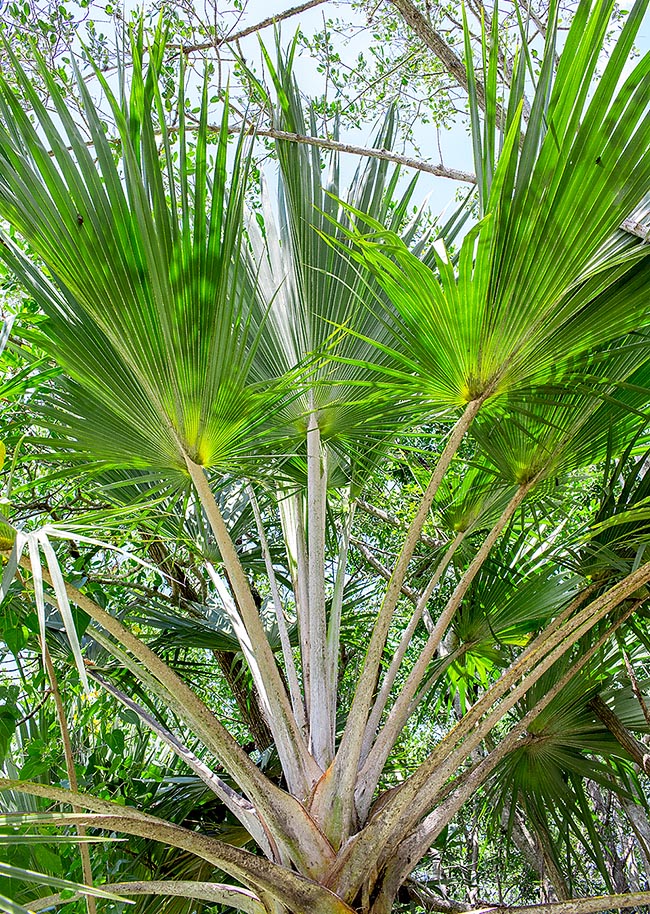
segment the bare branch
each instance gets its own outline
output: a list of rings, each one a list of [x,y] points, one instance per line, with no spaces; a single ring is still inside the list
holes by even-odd
[[[466,67],[463,61],[447,43],[439,32],[434,29],[431,24],[411,0],[390,0],[416,35],[439,59],[447,71],[465,91],[469,91]],[[486,107],[485,89],[482,82],[477,78],[476,83],[476,94],[478,103],[483,111]],[[498,125],[505,124],[505,115],[501,105],[496,105],[496,116]]]
[[[637,740],[600,696],[596,695],[590,702],[590,706],[597,716],[618,742],[630,755],[639,768],[647,774],[650,774],[650,754],[646,746]]]
[[[612,909],[624,909],[650,905],[650,892],[635,893],[601,896],[596,896],[560,902],[525,906],[500,906],[472,909],[471,914],[515,914],[591,914]]]
[[[382,564],[374,555],[371,549],[362,541],[353,537],[352,542],[355,547],[361,554],[367,563],[383,578],[388,582],[391,578],[391,571]],[[404,582],[401,587],[401,593],[405,596],[416,606],[418,601],[418,596],[417,592]]]
[[[313,137],[269,128],[258,128],[251,126],[249,133],[254,136],[263,137],[319,147],[341,153],[350,154],[392,162],[396,164],[426,173],[464,183],[475,184],[477,178],[474,174],[460,170],[447,167],[441,164],[432,164],[420,159],[394,153],[389,150],[358,146],[337,141],[326,138]],[[221,128],[216,125],[209,125],[208,129],[212,132],[218,133]],[[239,134],[240,128],[231,128],[228,133]]]
[[[170,48],[177,48],[187,55],[197,52],[221,47],[222,45],[234,43],[248,36],[303,12],[327,2],[327,0],[308,0],[306,2],[290,8],[282,12],[268,17],[263,20],[229,35],[222,36],[211,41],[190,45],[169,45]]]
[[[463,914],[463,912],[469,912],[473,909],[470,904],[441,897],[433,892],[426,886],[413,879],[406,880],[405,886],[409,894],[414,900],[428,911],[432,911],[441,912],[441,914]]]
[[[52,689],[47,689],[43,694],[42,698],[32,710],[20,719],[16,721],[16,728],[34,717],[41,709],[45,704],[52,693]]]
[[[357,499],[357,504],[360,509],[366,513],[384,522],[388,525],[397,528],[403,529],[405,525],[398,518],[362,499]],[[438,540],[422,532],[420,538],[423,543],[435,549],[439,548],[445,544],[445,540]]]

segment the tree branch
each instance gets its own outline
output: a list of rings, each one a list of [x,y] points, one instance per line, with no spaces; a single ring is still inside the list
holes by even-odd
[[[447,71],[465,91],[469,92],[466,67],[462,60],[430,23],[411,0],[389,0],[399,12],[407,24],[420,39],[439,59]],[[486,101],[485,88],[480,80],[476,78],[476,93],[478,104],[484,112],[486,108]],[[496,104],[496,115],[497,125],[505,124],[505,116],[502,106]]]
[[[211,41],[189,45],[176,45],[170,44],[169,47],[178,49],[187,55],[204,50],[215,49],[227,44],[232,44],[248,36],[303,12],[327,2],[327,0],[308,0],[306,2],[290,8],[282,12],[268,17],[254,24],[229,35],[222,36]]]
[[[428,887],[418,882],[414,879],[408,879],[405,884],[407,890],[409,894],[414,900],[428,911],[432,911],[441,912],[441,914],[463,914],[472,910],[472,906],[467,903],[441,897],[432,892]]]
[[[650,727],[650,711],[640,687],[628,654],[623,643],[621,649],[632,691],[637,700],[647,723]]]
[[[390,581],[391,577],[391,571],[376,558],[369,547],[362,541],[356,538],[352,538],[351,542],[360,553],[368,564],[386,581]],[[417,606],[418,598],[418,593],[405,582],[401,585],[401,593]]]
[[[265,914],[265,908],[253,893],[243,888],[216,883],[182,880],[154,880],[119,883],[107,883],[102,885],[102,889],[117,895],[148,895],[171,896],[196,899],[226,905],[249,914]],[[83,896],[77,895],[73,896],[57,894],[29,901],[29,910],[36,912],[67,903]]]
[[[590,702],[590,706],[597,716],[618,742],[630,755],[634,761],[644,773],[650,774],[650,751],[626,728],[618,717],[609,707],[600,696],[596,695]]]
[[[253,125],[246,132],[257,137],[267,137],[278,140],[314,146],[337,152],[350,154],[387,161],[416,170],[463,183],[476,184],[476,178],[474,174],[447,167],[441,164],[432,164],[419,159],[398,154],[386,149],[377,149],[349,144],[325,138],[320,138],[269,128],[258,128]],[[209,131],[217,133],[221,130],[220,126],[212,124],[207,126]],[[232,134],[240,134],[240,128],[230,128],[228,132]]]
[[[589,897],[560,902],[525,906],[499,906],[471,909],[470,914],[595,914],[602,911],[646,906],[650,904],[650,892],[635,893]]]
[[[381,520],[388,525],[406,531],[405,525],[396,517],[368,502],[362,499],[357,499],[356,503],[363,512]],[[419,539],[425,544],[435,549],[445,545],[444,540],[438,540],[422,532]]]

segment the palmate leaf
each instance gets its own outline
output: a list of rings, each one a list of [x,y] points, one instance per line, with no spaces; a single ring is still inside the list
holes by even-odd
[[[46,533],[42,530],[26,534],[16,530],[12,549],[8,559],[0,586],[0,604],[2,603],[13,580],[24,551],[27,551],[32,572],[34,595],[38,618],[41,645],[45,667],[46,633],[46,616],[41,549],[45,559],[55,597],[55,603],[61,615],[70,646],[81,681],[86,691],[90,690],[74,620],[58,560]]]
[[[512,393],[499,398],[479,415],[472,428],[472,434],[478,442],[481,454],[491,462],[507,483],[520,483],[537,475],[571,471],[605,459],[607,454],[619,455],[645,419],[650,403],[650,349],[644,343],[619,346],[592,356],[582,369],[577,364],[563,383],[545,385]]]
[[[604,689],[600,694],[626,728],[639,733],[650,733],[650,727],[639,701],[638,697],[629,686],[622,687],[614,685],[610,688]],[[650,682],[643,680],[638,684],[647,707],[650,703]]]
[[[134,65],[130,97],[116,98],[100,73],[96,74],[117,124],[119,159],[104,133],[100,113],[79,76],[79,84],[94,149],[89,151],[43,61],[39,65],[56,112],[56,120],[46,111],[18,61],[13,61],[16,78],[35,112],[37,128],[33,127],[8,83],[0,80],[0,213],[27,242],[46,270],[36,268],[9,242],[2,249],[3,257],[47,315],[42,344],[67,373],[43,408],[43,423],[65,431],[65,440],[57,445],[63,455],[91,453],[98,466],[154,468],[169,475],[184,469],[185,453],[204,466],[222,466],[263,449],[264,430],[279,394],[249,382],[249,369],[254,340],[250,331],[251,286],[245,283],[241,256],[243,203],[248,162],[241,137],[235,145],[229,187],[226,183],[227,123],[223,121],[211,177],[207,161],[207,87],[204,91],[195,155],[191,154],[181,105],[179,166],[164,124],[157,121],[159,81],[166,36],[158,30],[145,69],[142,32],[133,34]],[[163,129],[163,156],[159,154],[154,130]]]
[[[509,652],[500,651],[506,645],[520,646],[527,642],[531,634],[544,626],[575,597],[583,581],[579,575],[564,571],[549,561],[541,562],[541,556],[529,563],[526,556],[519,553],[514,542],[494,557],[482,569],[460,610],[454,623],[454,630],[459,640],[469,645],[469,652],[491,657],[499,664],[507,663],[511,660]]]
[[[152,645],[158,650],[162,648],[198,648],[235,653],[240,651],[240,645],[228,616],[221,608],[214,606],[195,607],[196,615],[182,615],[166,609],[158,608],[149,601],[141,615],[136,611],[131,613],[133,618],[161,632]],[[277,653],[281,648],[277,624],[266,614],[262,614],[269,642],[273,651]],[[294,624],[289,630],[292,643],[297,643],[297,629]]]
[[[626,795],[625,777],[618,777],[608,761],[614,761],[623,766],[628,763],[627,754],[590,709],[589,702],[608,673],[604,666],[575,676],[530,725],[527,743],[512,753],[501,763],[488,787],[488,801],[486,809],[497,825],[505,808],[510,810],[510,827],[517,805],[523,810],[535,831],[542,831],[548,836],[548,852],[553,854],[559,872],[565,870],[562,861],[564,834],[573,833],[606,880],[609,876],[603,860],[604,837],[594,826],[585,787],[588,780],[609,790]],[[566,658],[557,664],[531,689],[519,710],[521,714],[535,705],[569,668],[571,660]],[[553,843],[552,833],[559,829],[558,847]]]
[[[415,185],[414,179],[400,198],[396,198],[397,170],[390,171],[387,162],[371,159],[360,165],[347,189],[341,188],[338,156],[332,156],[324,172],[318,148],[280,140],[276,143],[280,168],[278,219],[273,217],[267,196],[263,225],[269,241],[266,269],[277,276],[273,282],[265,281],[267,295],[279,286],[277,298],[271,308],[269,324],[256,356],[261,371],[277,373],[277,360],[284,360],[287,368],[301,361],[311,353],[323,351],[337,328],[350,326],[369,335],[386,336],[382,326],[385,318],[364,295],[370,276],[328,244],[328,237],[341,237],[335,223],[345,215],[338,198],[343,196],[349,205],[360,209],[372,219],[398,230],[407,210]],[[276,127],[285,131],[317,134],[313,111],[306,122],[299,89],[291,67],[297,43],[295,39],[284,56],[278,43],[276,65],[263,47],[263,54],[279,99],[274,109]],[[315,377],[335,385],[354,381],[357,370],[324,364],[317,367]],[[395,137],[396,111],[390,109],[374,141],[377,148],[390,148]],[[312,390],[317,406],[326,406],[332,396],[342,403],[350,398],[350,392],[332,392],[326,386]],[[343,338],[339,345],[350,355],[369,349],[356,338]],[[418,217],[406,233],[412,236]]]
[[[492,396],[557,379],[570,359],[647,324],[648,248],[617,228],[643,198],[650,180],[650,123],[645,109],[650,85],[650,55],[646,55],[624,81],[621,73],[647,3],[636,4],[592,95],[588,96],[597,61],[594,40],[606,27],[612,5],[584,0],[568,37],[564,62],[553,82],[551,61],[543,61],[544,76],[537,88],[523,146],[519,148],[521,117],[514,119],[502,148],[481,221],[463,239],[456,270],[441,249],[436,254],[436,270],[429,269],[411,255],[394,234],[374,231],[374,226],[363,236],[359,227],[351,234],[360,262],[372,269],[400,315],[400,335],[410,354],[404,362],[404,384],[416,383],[431,406],[460,405],[475,397]],[[576,68],[575,59],[584,59],[584,69]]]
[[[477,461],[458,479],[444,478],[433,506],[440,523],[450,531],[469,533],[479,529],[491,527],[502,513],[514,492],[513,486],[502,479],[492,466]]]
[[[309,415],[317,414],[321,437],[331,447],[330,474],[332,487],[344,483],[351,473],[350,461],[368,465],[379,456],[378,445],[405,421],[405,407],[388,392],[368,397],[367,384],[385,378],[376,368],[394,366],[394,358],[367,340],[387,342],[393,338],[387,325],[391,320],[386,299],[366,268],[353,262],[335,242],[346,237],[337,223],[347,221],[346,206],[363,211],[370,219],[401,232],[406,244],[414,244],[422,214],[417,212],[408,225],[403,226],[415,186],[414,178],[403,193],[397,194],[398,169],[390,170],[387,162],[371,158],[358,167],[348,188],[342,187],[337,154],[324,161],[318,149],[278,139],[276,145],[279,167],[277,216],[264,187],[262,228],[251,218],[248,228],[252,258],[251,271],[260,286],[268,311],[264,316],[264,330],[253,360],[253,371],[261,378],[270,377],[312,359],[302,395],[293,402],[286,416],[302,449]],[[272,100],[258,82],[279,131],[317,135],[314,112],[305,113],[298,84],[292,70],[296,41],[283,53],[278,38],[275,61],[263,46],[262,50],[277,100]],[[391,148],[396,130],[396,111],[390,108],[373,142],[377,148]],[[302,481],[303,469],[299,460],[285,468],[294,484]]]
[[[609,461],[605,468],[601,503],[588,536],[589,543],[587,550],[595,553],[609,547],[616,549],[620,546],[634,548],[646,542],[649,532],[648,521],[650,517],[650,474],[644,472],[648,455],[645,427],[641,433],[631,440],[616,462]],[[624,477],[624,484],[619,490],[618,481]]]

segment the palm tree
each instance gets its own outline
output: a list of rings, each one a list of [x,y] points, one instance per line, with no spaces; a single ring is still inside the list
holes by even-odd
[[[107,676],[94,679],[133,712],[197,774],[249,833],[255,852],[131,807],[57,787],[6,779],[4,787],[74,807],[61,821],[157,840],[200,858],[234,882],[149,886],[153,893],[183,894],[253,912],[388,912],[405,880],[464,805],[486,784],[518,784],[511,797],[544,830],[538,813],[546,782],[527,767],[541,738],[551,746],[550,720],[570,703],[569,733],[609,677],[601,653],[646,601],[650,564],[620,549],[604,571],[568,562],[569,549],[541,549],[555,478],[621,452],[644,423],[648,402],[647,245],[618,227],[640,203],[650,180],[650,126],[644,107],[650,81],[649,54],[622,76],[646,3],[636,3],[600,77],[595,74],[613,3],[585,1],[579,6],[555,73],[555,28],[551,26],[527,124],[521,119],[526,60],[517,62],[500,149],[496,125],[496,29],[486,43],[488,112],[481,132],[470,65],[469,78],[478,184],[478,221],[453,250],[453,237],[418,238],[417,227],[401,230],[410,194],[393,202],[397,178],[376,162],[361,170],[343,202],[336,175],[323,186],[319,157],[285,141],[278,143],[281,187],[277,229],[268,206],[259,231],[247,216],[245,204],[250,151],[243,136],[229,149],[226,103],[210,168],[207,78],[195,136],[186,117],[184,72],[180,71],[177,129],[166,127],[159,86],[166,42],[159,30],[145,58],[143,31],[135,30],[130,88],[123,73],[117,95],[97,72],[119,133],[111,142],[83,79],[78,79],[93,145],[91,152],[44,65],[41,69],[57,114],[51,118],[16,60],[13,64],[20,89],[35,113],[35,127],[11,86],[0,81],[0,213],[23,241],[4,240],[0,253],[46,316],[39,344],[64,372],[44,394],[39,421],[49,431],[52,454],[85,480],[123,473],[140,494],[186,506],[214,541],[196,543],[206,581],[238,641],[281,765],[282,780],[268,778],[194,689],[119,618],[65,580],[47,531],[16,531],[1,589],[4,595],[19,565],[30,574],[45,644],[45,601],[59,606],[82,679],[88,677],[69,604],[77,604],[93,621],[86,633],[110,653],[205,747],[201,756]],[[339,669],[355,506],[396,444],[414,431],[432,429],[439,447],[383,593],[366,592],[372,622],[358,669]],[[455,726],[436,737],[414,772],[391,784],[387,765],[417,712],[460,681],[466,682]],[[229,528],[223,493],[233,486],[246,492],[281,646],[271,644],[252,586],[245,550]],[[290,51],[271,68],[281,129],[304,132]],[[440,543],[404,623],[401,595],[431,513],[439,520]],[[592,745],[587,737],[553,763],[576,778]],[[584,901],[586,911],[648,903],[646,895]],[[281,580],[268,536],[279,524],[286,551],[286,575]],[[505,568],[509,568],[500,608],[485,597]],[[288,617],[295,610],[300,645],[291,644]],[[452,485],[467,460],[473,468],[462,486]],[[51,812],[24,816],[30,824],[53,821]],[[608,736],[602,752],[627,757]]]

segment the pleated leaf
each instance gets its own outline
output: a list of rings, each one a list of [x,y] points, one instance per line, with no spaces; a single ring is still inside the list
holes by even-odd
[[[91,454],[100,467],[154,468],[170,474],[184,468],[185,453],[203,465],[221,467],[261,450],[265,424],[273,410],[274,394],[249,382],[249,365],[253,342],[249,333],[250,288],[244,284],[241,254],[243,201],[246,187],[247,159],[241,138],[234,144],[230,182],[225,181],[228,150],[227,104],[212,167],[207,160],[207,82],[204,89],[196,146],[191,148],[185,123],[183,77],[181,73],[179,134],[171,138],[159,116],[159,92],[165,37],[159,29],[145,65],[142,30],[135,29],[132,41],[134,64],[130,92],[117,99],[99,71],[97,75],[119,131],[115,143],[107,140],[99,111],[80,75],[78,80],[93,145],[90,150],[42,60],[39,67],[56,114],[50,116],[17,60],[12,61],[15,75],[36,115],[33,127],[7,80],[0,80],[0,214],[19,232],[44,267],[38,269],[12,244],[2,247],[2,256],[46,314],[42,344],[67,373],[43,408],[43,422],[64,431],[63,454]],[[162,153],[158,152],[158,129],[163,129]],[[181,146],[177,164],[174,144]]]
[[[463,240],[456,268],[442,247],[437,250],[435,270],[417,260],[392,232],[377,232],[370,224],[362,235],[363,218],[352,236],[359,260],[371,269],[401,316],[400,335],[411,356],[403,363],[406,383],[417,384],[431,408],[444,404],[459,405],[479,396],[492,396],[559,377],[569,359],[648,324],[648,247],[617,228],[643,199],[650,181],[650,122],[646,109],[650,83],[650,54],[646,54],[624,79],[623,70],[646,6],[646,0],[636,3],[601,76],[596,79],[596,66],[612,5],[583,0],[569,33],[563,59],[554,81],[548,57],[554,49],[547,47],[540,77],[523,146],[518,145],[523,125],[520,114],[513,118],[492,178],[482,218]]]

